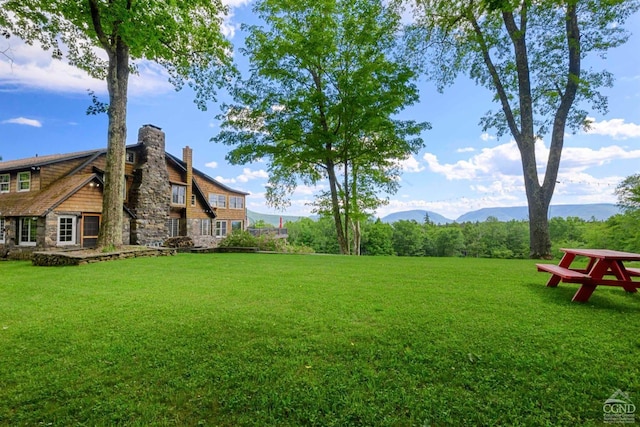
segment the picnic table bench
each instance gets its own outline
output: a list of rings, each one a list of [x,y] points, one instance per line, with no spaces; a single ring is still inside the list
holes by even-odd
[[[625,291],[635,293],[640,285],[640,281],[634,281],[632,277],[640,277],[640,268],[629,268],[624,265],[624,261],[640,261],[640,254],[600,249],[563,249],[564,254],[558,265],[552,264],[536,264],[538,271],[551,273],[552,275],[547,283],[547,287],[555,287],[561,282],[582,284],[571,301],[586,302],[597,286],[621,286]],[[587,257],[589,260],[586,268],[571,268],[571,264],[577,256]]]

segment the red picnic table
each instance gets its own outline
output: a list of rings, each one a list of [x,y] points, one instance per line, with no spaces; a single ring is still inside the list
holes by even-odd
[[[577,283],[582,284],[571,300],[586,303],[597,286],[620,286],[626,291],[635,293],[640,285],[640,281],[634,281],[632,277],[640,277],[640,268],[633,268],[625,267],[624,262],[629,261],[640,261],[640,254],[602,249],[563,249],[564,254],[558,265],[552,264],[536,264],[538,270],[551,273],[551,277],[547,283],[547,287],[556,287],[560,281],[570,283]],[[571,264],[577,256],[590,258],[586,268],[570,268]]]

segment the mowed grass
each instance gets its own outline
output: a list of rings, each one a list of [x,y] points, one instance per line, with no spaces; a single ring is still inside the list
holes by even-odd
[[[180,425],[242,426],[581,425],[599,425],[603,419],[603,402],[618,389],[629,392],[635,404],[640,404],[640,296],[615,288],[598,288],[587,305],[569,302],[578,285],[562,284],[556,289],[544,287],[549,274],[537,273],[533,261],[442,258],[348,257],[254,254],[182,254],[174,257],[142,258],[63,268],[34,267],[25,262],[0,262],[0,425]]]

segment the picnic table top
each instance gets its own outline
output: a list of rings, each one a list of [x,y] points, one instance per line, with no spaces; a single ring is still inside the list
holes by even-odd
[[[632,261],[640,261],[640,254],[628,252],[619,251],[604,249],[583,249],[561,248],[561,251],[572,254],[584,256],[592,258],[607,259],[625,260]]]

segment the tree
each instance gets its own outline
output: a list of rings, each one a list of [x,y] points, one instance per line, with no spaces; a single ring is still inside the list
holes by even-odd
[[[479,84],[493,91],[495,101],[501,105],[498,111],[488,113],[481,121],[484,130],[495,128],[499,136],[509,131],[520,150],[529,214],[530,258],[546,258],[551,256],[551,244],[548,227],[548,211],[557,178],[566,128],[574,130],[588,125],[584,108],[586,102],[597,110],[606,111],[606,99],[597,91],[601,87],[611,86],[612,76],[605,71],[597,72],[583,68],[583,59],[591,52],[604,56],[607,50],[625,42],[628,34],[621,28],[626,18],[639,8],[636,0],[568,0],[564,1],[496,0],[464,0],[453,2],[446,0],[414,0],[418,15],[416,24],[410,29],[410,44],[425,61],[427,74],[438,82],[440,89],[451,83],[459,72],[466,72]],[[543,181],[538,180],[539,162],[536,158],[536,144],[550,132],[550,144]]]
[[[640,210],[640,174],[634,174],[624,179],[616,188],[615,193],[618,198],[618,205],[628,212],[631,211],[636,211]]]
[[[421,225],[414,220],[400,220],[393,223],[393,232],[392,236],[393,244],[393,248],[396,255],[401,256],[423,256],[424,254],[423,244],[424,240],[424,231]]]
[[[383,201],[376,195],[396,191],[400,169],[398,160],[418,151],[424,145],[418,135],[428,124],[397,120],[395,116],[401,109],[417,101],[418,93],[414,83],[415,73],[402,61],[392,56],[396,47],[399,18],[382,5],[382,0],[261,0],[253,9],[268,26],[244,26],[248,34],[243,53],[248,56],[252,72],[247,80],[238,82],[233,92],[234,103],[223,107],[222,132],[212,140],[235,147],[226,157],[232,164],[243,164],[265,159],[269,162],[269,184],[266,195],[271,206],[284,207],[298,184],[315,185],[324,180],[328,180],[328,189],[316,197],[317,212],[330,214],[334,221],[340,252],[347,255],[358,243],[350,245],[349,232],[350,226],[359,235],[358,221],[366,217],[365,210],[377,208]]]
[[[215,87],[221,87],[227,74],[231,72],[230,44],[221,33],[221,19],[226,10],[220,0],[193,0],[181,2],[118,0],[6,0],[0,2],[3,9],[11,13],[10,31],[30,43],[39,41],[45,49],[52,49],[53,56],[59,58],[66,56],[71,64],[85,71],[95,78],[106,79],[109,96],[107,146],[102,221],[98,242],[102,246],[122,246],[123,210],[123,181],[125,160],[127,96],[129,74],[136,69],[134,60],[145,59],[155,61],[166,68],[173,84],[180,89],[186,82],[196,89],[196,101],[199,107],[205,108],[206,100],[214,95]],[[95,48],[103,50],[107,57],[106,62],[97,55]]]
[[[362,253],[366,255],[394,255],[392,240],[393,236],[393,227],[387,223],[383,223],[379,218],[374,221],[369,221],[365,223],[362,242]]]

